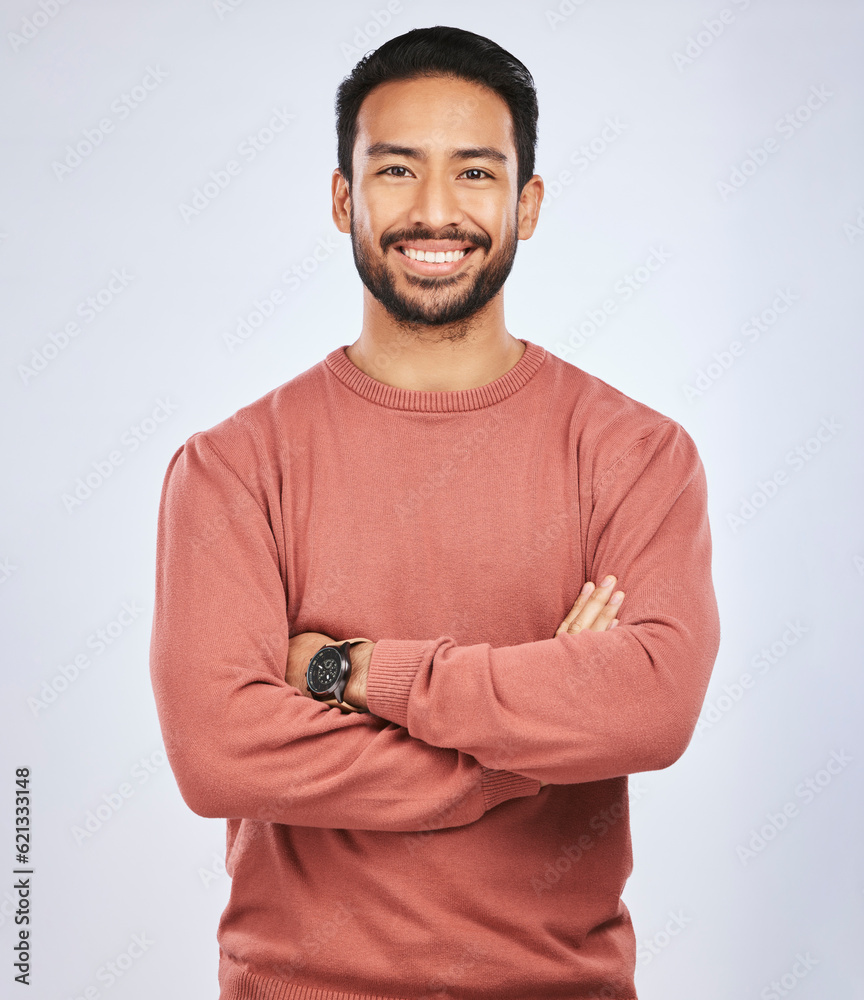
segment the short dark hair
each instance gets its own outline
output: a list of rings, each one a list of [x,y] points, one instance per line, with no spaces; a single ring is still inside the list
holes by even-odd
[[[486,86],[498,94],[507,104],[512,118],[513,136],[517,154],[517,186],[519,193],[534,172],[537,137],[538,105],[533,77],[521,61],[490,39],[463,29],[441,25],[414,29],[388,41],[362,58],[338,87],[336,99],[337,158],[340,171],[350,188],[352,181],[352,158],[357,132],[357,120],[362,102],[376,86],[392,80],[406,80],[424,76],[446,76],[460,78]]]

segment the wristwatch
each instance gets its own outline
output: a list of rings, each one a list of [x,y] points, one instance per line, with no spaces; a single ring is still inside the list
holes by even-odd
[[[312,656],[307,668],[306,681],[310,695],[317,700],[325,701],[334,696],[338,702],[360,711],[356,706],[344,701],[344,692],[350,677],[352,667],[349,651],[353,644],[372,641],[361,637],[349,640],[337,645],[326,645]]]

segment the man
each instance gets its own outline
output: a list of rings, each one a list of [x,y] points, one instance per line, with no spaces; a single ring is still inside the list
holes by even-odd
[[[350,238],[364,289],[363,327],[357,340],[179,448],[167,469],[160,510],[151,671],[166,750],[184,800],[199,815],[228,818],[226,865],[233,887],[218,929],[221,998],[466,998],[634,997],[635,937],[621,893],[632,867],[626,776],[671,765],[689,745],[720,641],[703,470],[695,445],[680,425],[505,328],[502,295],[517,247],[536,227],[544,184],[533,172],[537,109],[532,76],[518,60],[486,38],[451,27],[409,31],[363,59],[340,87],[337,102],[339,166],[333,177],[333,220]]]

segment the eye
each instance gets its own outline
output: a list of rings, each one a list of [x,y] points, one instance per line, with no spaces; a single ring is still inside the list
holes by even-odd
[[[488,178],[492,176],[486,171],[479,168],[470,168],[463,172],[466,174],[481,174]],[[471,179],[484,179],[482,178],[468,178]]]
[[[392,166],[387,168],[380,172],[383,175],[388,175],[396,177],[402,177],[407,176],[408,168],[401,166]],[[395,171],[407,171],[403,174],[391,174],[390,171]]]

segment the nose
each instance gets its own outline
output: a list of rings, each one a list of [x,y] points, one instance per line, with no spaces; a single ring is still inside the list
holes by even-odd
[[[442,172],[428,171],[416,186],[416,195],[410,211],[410,221],[412,226],[425,227],[437,231],[460,226],[464,220],[464,214],[460,206],[455,182]]]

